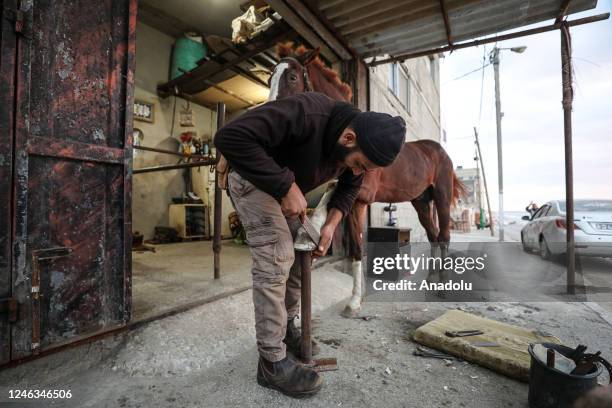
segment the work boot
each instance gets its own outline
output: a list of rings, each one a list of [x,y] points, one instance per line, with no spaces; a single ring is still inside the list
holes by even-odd
[[[289,319],[287,323],[286,335],[283,341],[286,345],[288,350],[295,356],[299,358],[301,357],[301,332],[299,328],[295,324],[295,319],[298,317],[294,317]],[[314,356],[318,354],[320,350],[319,346],[313,338],[312,343],[312,355]]]
[[[270,362],[260,356],[258,365],[257,376],[258,385],[279,391],[284,394],[296,398],[301,398],[313,396],[320,390],[323,384],[323,380],[314,369],[305,367],[287,357],[280,361],[276,362]]]

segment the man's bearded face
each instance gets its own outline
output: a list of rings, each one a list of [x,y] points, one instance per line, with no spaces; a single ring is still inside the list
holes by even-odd
[[[336,144],[332,153],[332,157],[334,161],[347,165],[346,161],[349,154],[360,152],[359,146],[348,147],[340,143],[336,143]]]

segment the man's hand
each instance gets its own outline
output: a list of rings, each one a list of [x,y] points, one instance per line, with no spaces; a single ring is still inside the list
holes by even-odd
[[[328,251],[332,241],[333,235],[335,230],[335,226],[326,224],[321,228],[320,235],[320,240],[317,248],[313,252],[313,257],[321,257],[325,255]]]
[[[325,223],[321,229],[320,234],[320,240],[317,248],[313,253],[313,257],[317,258],[325,255],[328,251],[332,241],[333,235],[337,226],[342,219],[342,212],[336,208],[331,208],[328,213],[327,218]]]
[[[287,194],[282,198],[281,203],[281,209],[284,216],[291,218],[298,216],[302,216],[305,212],[307,207],[307,203],[301,191],[295,182],[293,182]]]

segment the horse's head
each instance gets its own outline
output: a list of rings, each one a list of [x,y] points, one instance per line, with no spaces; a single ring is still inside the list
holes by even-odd
[[[284,48],[280,45],[279,52],[281,58],[276,66],[269,80],[270,91],[268,101],[272,101],[278,99],[294,94],[313,90],[309,77],[307,66],[315,60],[319,53],[319,49],[310,50],[299,54],[294,53],[292,47],[290,52],[286,52],[290,47]]]

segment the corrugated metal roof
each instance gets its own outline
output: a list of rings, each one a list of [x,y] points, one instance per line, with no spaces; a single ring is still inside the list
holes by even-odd
[[[416,52],[448,45],[447,33],[442,8],[442,2],[447,13],[450,31],[451,41],[456,43],[555,18],[559,15],[564,0],[381,0],[319,0],[318,5],[319,11],[331,24],[336,32],[363,58],[384,55],[395,55]],[[594,8],[598,0],[571,0],[566,15]]]

